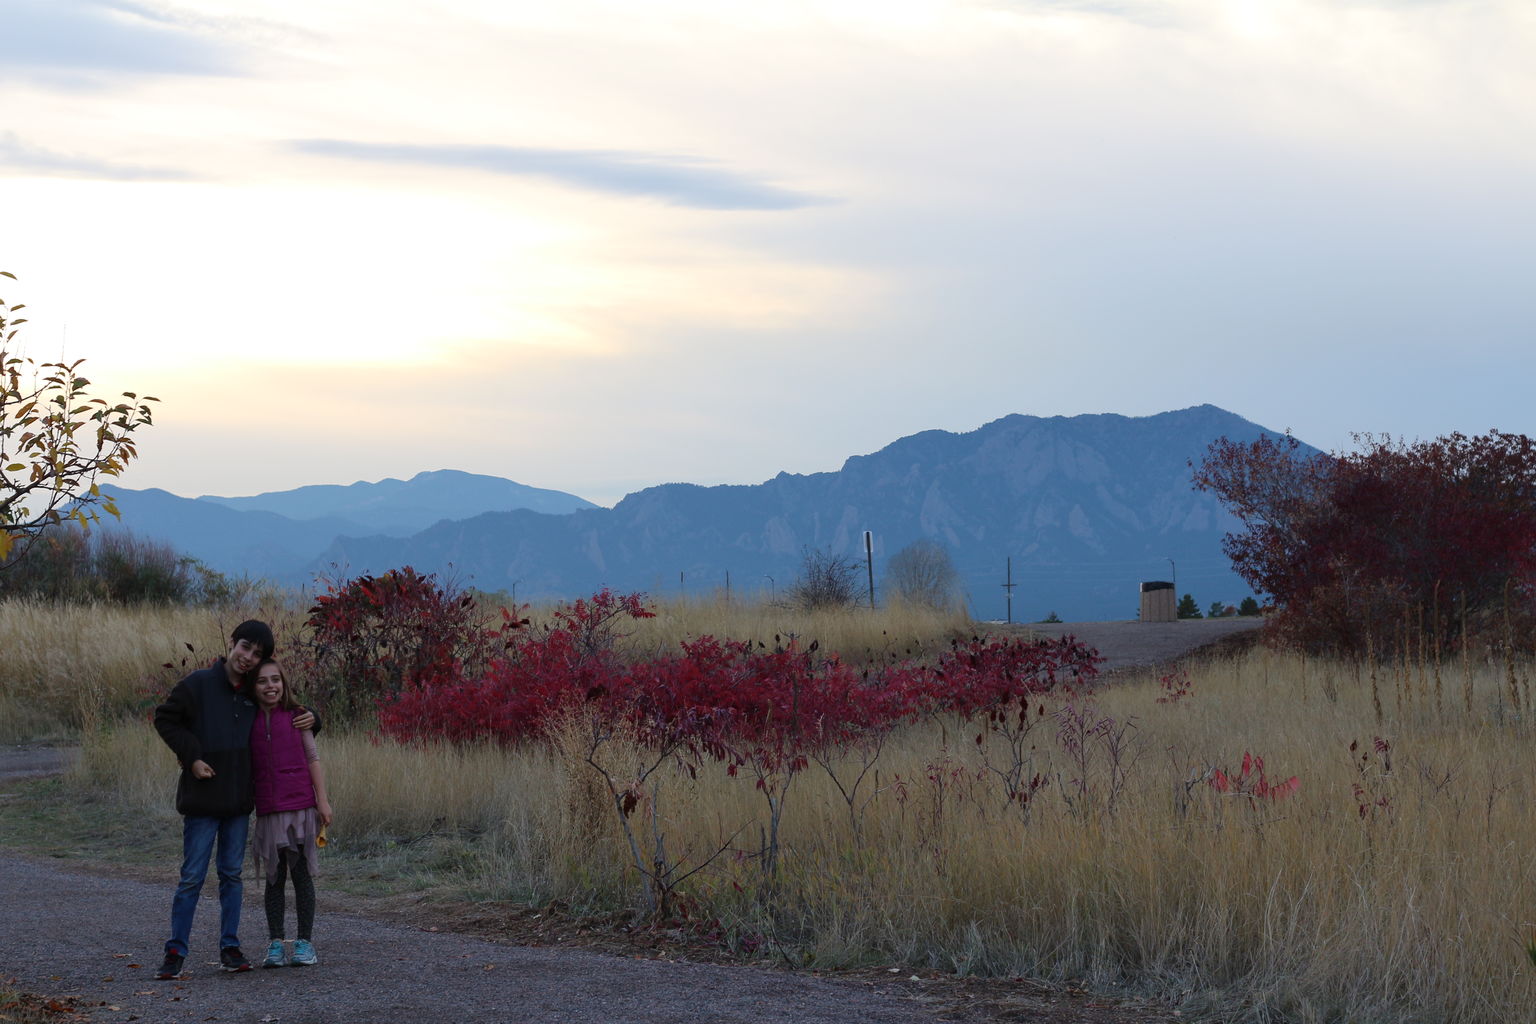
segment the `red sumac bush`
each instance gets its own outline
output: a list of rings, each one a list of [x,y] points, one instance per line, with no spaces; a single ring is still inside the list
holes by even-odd
[[[472,597],[408,566],[374,576],[367,575],[329,584],[310,610],[306,625],[311,630],[303,651],[309,662],[303,669],[307,686],[330,716],[347,720],[416,681],[457,677],[465,663],[477,669],[492,648],[495,636],[481,624]]]

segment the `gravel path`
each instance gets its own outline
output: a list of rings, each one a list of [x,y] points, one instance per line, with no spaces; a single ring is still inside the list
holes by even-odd
[[[93,1021],[305,1023],[310,1022],[526,1022],[670,1024],[756,1024],[773,1021],[801,1024],[930,1024],[939,1019],[891,986],[883,990],[779,971],[626,958],[571,950],[511,947],[449,933],[435,933],[323,910],[316,924],[320,966],[224,974],[208,962],[216,956],[217,903],[211,878],[195,926],[188,975],[176,982],[154,981],[173,884],[155,885],[70,871],[62,865],[0,853],[0,979],[13,978],[21,990],[80,998],[80,1009]],[[243,929],[249,937],[262,933],[258,888],[247,881]],[[247,955],[261,952],[251,940]]]
[[[0,747],[0,781],[42,777],[60,772],[70,766],[78,755],[78,748],[65,748],[29,744]]]
[[[1051,637],[1070,635],[1098,650],[1105,660],[1100,669],[1105,671],[1170,662],[1232,635],[1262,627],[1264,619],[1254,616],[1153,623],[1135,621],[1032,624],[1020,628]]]

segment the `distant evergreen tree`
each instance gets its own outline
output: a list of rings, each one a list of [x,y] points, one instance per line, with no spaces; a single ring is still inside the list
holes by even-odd
[[[1180,600],[1177,606],[1177,615],[1179,619],[1199,619],[1203,617],[1194,598],[1191,594],[1186,593]]]
[[[1260,614],[1260,607],[1257,601],[1251,596],[1244,598],[1238,607],[1238,616],[1256,616]]]

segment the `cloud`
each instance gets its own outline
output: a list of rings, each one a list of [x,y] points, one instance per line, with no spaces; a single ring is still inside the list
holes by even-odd
[[[614,150],[571,150],[483,145],[428,145],[367,143],[327,139],[308,139],[291,142],[293,149],[306,154],[378,162],[419,164],[482,171],[502,175],[542,177],[576,187],[602,192],[654,198],[670,205],[707,209],[756,210],[784,210],[831,203],[831,199],[774,186],[697,158]]]
[[[234,74],[237,62],[233,50],[137,4],[107,0],[7,0],[4,21],[5,52],[3,73],[68,82],[81,73],[212,75]]]
[[[123,181],[150,180],[187,180],[190,176],[183,172],[171,169],[109,163],[92,157],[64,155],[28,145],[12,132],[0,132],[0,174],[13,173],[41,173],[51,176],[62,176]]]
[[[1058,14],[1100,16],[1118,19],[1148,27],[1161,28],[1185,23],[1185,19],[1174,4],[1163,0],[982,0],[981,6],[1000,11],[1018,14]]]

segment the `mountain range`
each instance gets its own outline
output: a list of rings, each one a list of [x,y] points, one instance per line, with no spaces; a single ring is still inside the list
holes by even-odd
[[[909,543],[926,538],[944,545],[956,565],[973,614],[987,618],[1039,619],[1054,611],[1068,621],[1135,617],[1140,581],[1171,578],[1201,603],[1235,603],[1249,593],[1220,552],[1220,537],[1238,525],[1211,496],[1191,489],[1189,468],[1219,436],[1243,442],[1272,431],[1211,405],[1143,417],[1102,414],[1046,418],[1012,414],[965,433],[932,430],[899,439],[876,452],[850,457],[838,471],[802,475],[785,472],[760,484],[704,486],[676,482],[635,491],[609,510],[568,494],[455,471],[424,472],[411,479],[312,487],[239,498],[180,498],[165,492],[108,488],[122,512],[121,527],[170,543],[221,571],[301,584],[333,566],[350,575],[408,565],[523,600],[577,597],[605,586],[660,595],[731,593],[769,596],[793,583],[809,550],[865,559],[864,531],[871,533],[877,602],[886,560]]]

